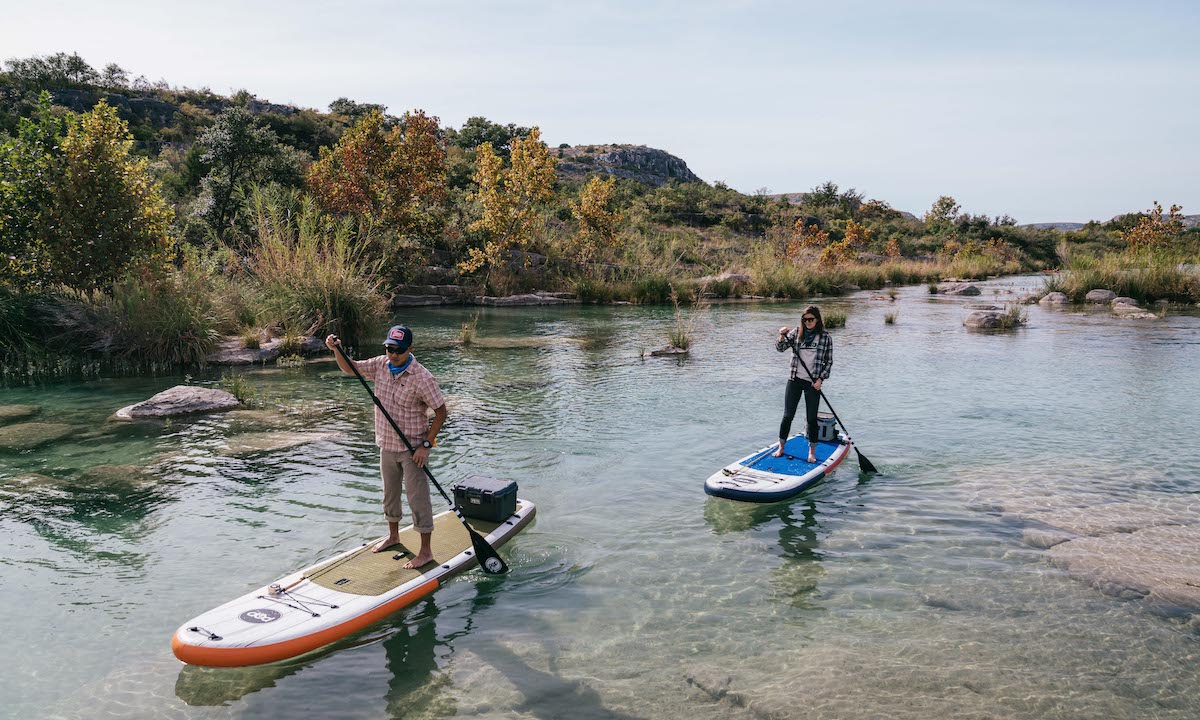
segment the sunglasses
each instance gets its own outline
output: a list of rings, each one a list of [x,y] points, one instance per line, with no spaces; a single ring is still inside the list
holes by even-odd
[[[803,317],[802,319],[804,323],[812,322],[816,322],[816,318],[814,317]]]
[[[385,351],[390,354],[403,354],[407,350],[393,346],[387,345],[389,346],[384,346]]]

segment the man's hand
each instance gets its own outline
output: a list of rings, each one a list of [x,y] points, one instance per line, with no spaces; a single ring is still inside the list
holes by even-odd
[[[413,453],[413,460],[418,467],[424,467],[431,450],[423,447],[417,447]]]
[[[325,340],[326,346],[332,351],[336,352],[335,347],[341,344],[339,339],[333,334],[329,334]]]

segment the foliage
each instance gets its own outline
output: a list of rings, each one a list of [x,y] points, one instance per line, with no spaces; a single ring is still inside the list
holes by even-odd
[[[616,245],[618,226],[621,220],[621,213],[612,208],[615,178],[609,177],[606,181],[593,176],[583,190],[578,201],[570,200],[571,211],[578,224],[578,229],[568,248],[578,263],[587,268],[596,258]]]
[[[197,142],[202,151],[201,160],[209,169],[202,182],[206,201],[201,207],[200,213],[220,239],[224,239],[228,233],[230,222],[239,206],[239,191],[244,183],[269,180],[272,161],[281,154],[276,135],[248,110],[242,107],[230,107],[222,112],[211,127],[204,131]]]
[[[507,157],[511,151],[513,141],[528,137],[532,132],[531,128],[519,127],[511,123],[504,125],[492,122],[481,116],[468,118],[460,130],[450,132],[450,142],[460,148],[470,151],[475,150],[485,143],[490,145],[492,151]]]
[[[345,134],[332,149],[322,148],[319,160],[310,167],[307,178],[308,188],[322,208],[335,214],[355,216],[364,222],[369,231],[386,226],[398,234],[414,232],[430,233],[436,229],[437,210],[446,198],[445,150],[439,135],[437,119],[417,110],[407,113],[398,125],[389,128],[381,111],[373,110]]]
[[[477,328],[479,319],[478,314],[473,314],[469,320],[462,322],[459,337],[459,341],[464,345],[469,345],[474,341],[477,336]]]
[[[162,260],[169,244],[167,233],[173,215],[148,173],[146,159],[133,156],[126,124],[117,116],[116,110],[103,101],[86,114],[60,121],[51,115],[48,96],[43,94],[37,120],[22,119],[18,135],[0,146],[0,265],[5,278],[22,288],[59,282],[73,288],[88,290],[108,287],[130,266],[146,260]]]
[[[1140,218],[1134,226],[1126,231],[1117,231],[1117,235],[1128,244],[1132,251],[1161,249],[1170,247],[1182,237],[1184,229],[1181,212],[1182,207],[1174,204],[1170,207],[1167,219],[1163,219],[1163,209],[1159,201],[1154,201],[1152,209],[1147,210],[1144,216]]]
[[[846,312],[839,310],[826,310],[823,314],[822,320],[825,327],[831,329],[844,327],[848,317]]]
[[[939,232],[948,230],[962,208],[952,196],[940,196],[926,213],[923,220],[930,232]]]
[[[458,264],[465,272],[474,272],[486,267],[492,269],[506,261],[514,251],[522,251],[528,245],[540,223],[539,208],[553,197],[554,170],[556,161],[540,138],[540,131],[535,126],[527,136],[512,141],[511,166],[505,168],[501,157],[494,152],[489,142],[480,145],[477,152],[477,167],[474,179],[478,190],[470,197],[482,207],[481,217],[470,225],[470,230],[482,233],[485,239],[482,247],[469,247],[467,258]]]
[[[1013,329],[1026,323],[1026,312],[1018,305],[1011,305],[1006,307],[1005,311],[999,316],[997,328],[1004,330]]]
[[[675,288],[671,287],[669,296],[674,308],[674,321],[668,332],[668,338],[671,346],[682,350],[689,350],[695,338],[698,321],[708,310],[709,304],[705,297],[705,289],[702,285],[695,293],[694,298],[690,311],[685,315],[681,308],[679,295]]]
[[[248,274],[260,288],[263,312],[267,324],[282,326],[289,335],[339,334],[352,345],[374,332],[387,307],[376,276],[378,263],[367,258],[348,221],[335,221],[322,215],[310,199],[293,196],[290,201],[279,201],[259,195],[255,201],[257,242],[247,258]]]

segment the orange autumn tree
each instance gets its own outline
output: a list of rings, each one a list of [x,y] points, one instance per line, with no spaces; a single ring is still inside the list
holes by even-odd
[[[369,229],[384,228],[402,235],[415,232],[430,233],[436,209],[447,197],[445,161],[446,153],[436,117],[429,116],[419,109],[405,114],[396,126],[390,128],[381,110],[372,111],[346,133],[332,149],[322,147],[319,159],[310,166],[307,179],[309,190],[322,209],[340,215],[353,215],[364,221]]]
[[[514,139],[511,144],[511,163],[507,169],[488,141],[479,145],[476,151],[476,170],[473,177],[477,190],[469,196],[481,206],[481,216],[469,226],[470,231],[481,233],[484,239],[483,246],[469,248],[467,258],[458,264],[464,272],[474,272],[486,267],[491,270],[508,260],[512,253],[521,251],[531,242],[540,222],[539,208],[552,198],[556,161],[540,138],[540,130],[535,126],[526,137]]]
[[[1163,217],[1163,206],[1157,201],[1153,201],[1153,208],[1147,210],[1145,216],[1140,218],[1136,226],[1125,232],[1117,233],[1127,243],[1130,250],[1156,249],[1168,247],[1172,241],[1176,241],[1182,236],[1184,229],[1182,206],[1172,204],[1166,218]]]

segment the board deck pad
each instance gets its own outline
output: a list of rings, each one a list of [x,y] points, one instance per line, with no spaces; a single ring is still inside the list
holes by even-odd
[[[368,596],[380,595],[400,586],[472,547],[470,536],[463,524],[453,512],[436,516],[430,545],[435,559],[420,569],[407,569],[403,567],[420,549],[420,536],[411,525],[399,532],[400,542],[379,554],[371,551],[377,541],[372,541],[351,555],[317,567],[305,576],[312,582],[326,588],[352,594]],[[498,527],[500,523],[468,518],[468,522],[481,536],[486,536]],[[518,503],[517,512],[523,507]],[[403,550],[403,555],[396,557]]]
[[[826,441],[818,442],[815,452],[818,462],[814,463],[807,462],[809,447],[807,439],[801,435],[789,439],[785,444],[785,455],[781,457],[774,457],[775,445],[759,455],[751,458],[741,464],[751,469],[783,475],[802,475],[808,473],[831,456],[840,446],[838,442]]]

